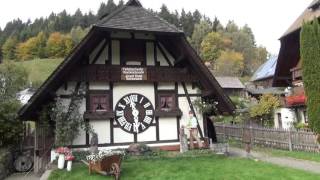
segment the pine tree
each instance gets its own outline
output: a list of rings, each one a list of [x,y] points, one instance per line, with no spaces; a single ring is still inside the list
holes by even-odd
[[[12,60],[16,58],[15,53],[16,53],[16,49],[18,42],[17,37],[15,36],[10,36],[5,42],[2,47],[2,50],[4,59]]]

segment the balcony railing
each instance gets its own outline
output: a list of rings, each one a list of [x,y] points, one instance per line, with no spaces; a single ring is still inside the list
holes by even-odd
[[[302,78],[302,68],[300,67],[297,67],[293,68],[290,70],[292,74],[292,80],[294,81],[303,79]]]

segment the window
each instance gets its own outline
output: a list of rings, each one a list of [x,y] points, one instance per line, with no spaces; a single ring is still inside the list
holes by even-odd
[[[158,94],[158,109],[162,111],[170,111],[175,110],[177,109],[176,104],[176,96],[174,91],[159,91]]]
[[[122,40],[120,44],[121,57],[122,65],[142,65],[145,60],[145,55],[146,51],[145,47],[145,43],[144,41],[134,40]]]
[[[89,98],[90,106],[90,111],[93,112],[105,112],[110,110],[109,101],[109,93],[106,91],[102,92],[96,91],[90,91],[90,100]]]

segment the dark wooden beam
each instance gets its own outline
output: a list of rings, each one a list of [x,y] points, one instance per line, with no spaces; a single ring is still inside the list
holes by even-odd
[[[103,82],[124,82],[121,77],[121,70],[122,66],[114,66],[94,65],[90,65],[90,66],[79,68],[73,74],[68,77],[67,81],[83,81],[88,82],[92,81]],[[189,72],[187,68],[160,67],[145,67],[146,71],[146,79],[139,81],[138,79],[137,82],[195,82],[199,80],[196,76]],[[134,82],[133,80],[129,82]],[[132,67],[134,66],[129,66]]]

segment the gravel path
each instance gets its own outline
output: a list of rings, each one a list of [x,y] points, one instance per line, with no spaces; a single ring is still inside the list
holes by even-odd
[[[278,165],[292,168],[299,169],[315,173],[319,173],[320,175],[320,163],[306,160],[302,160],[288,157],[278,157],[263,153],[255,151],[254,151],[250,153],[249,157],[252,158]],[[229,147],[229,154],[232,156],[244,157],[248,157],[247,153],[242,149],[233,147]]]

